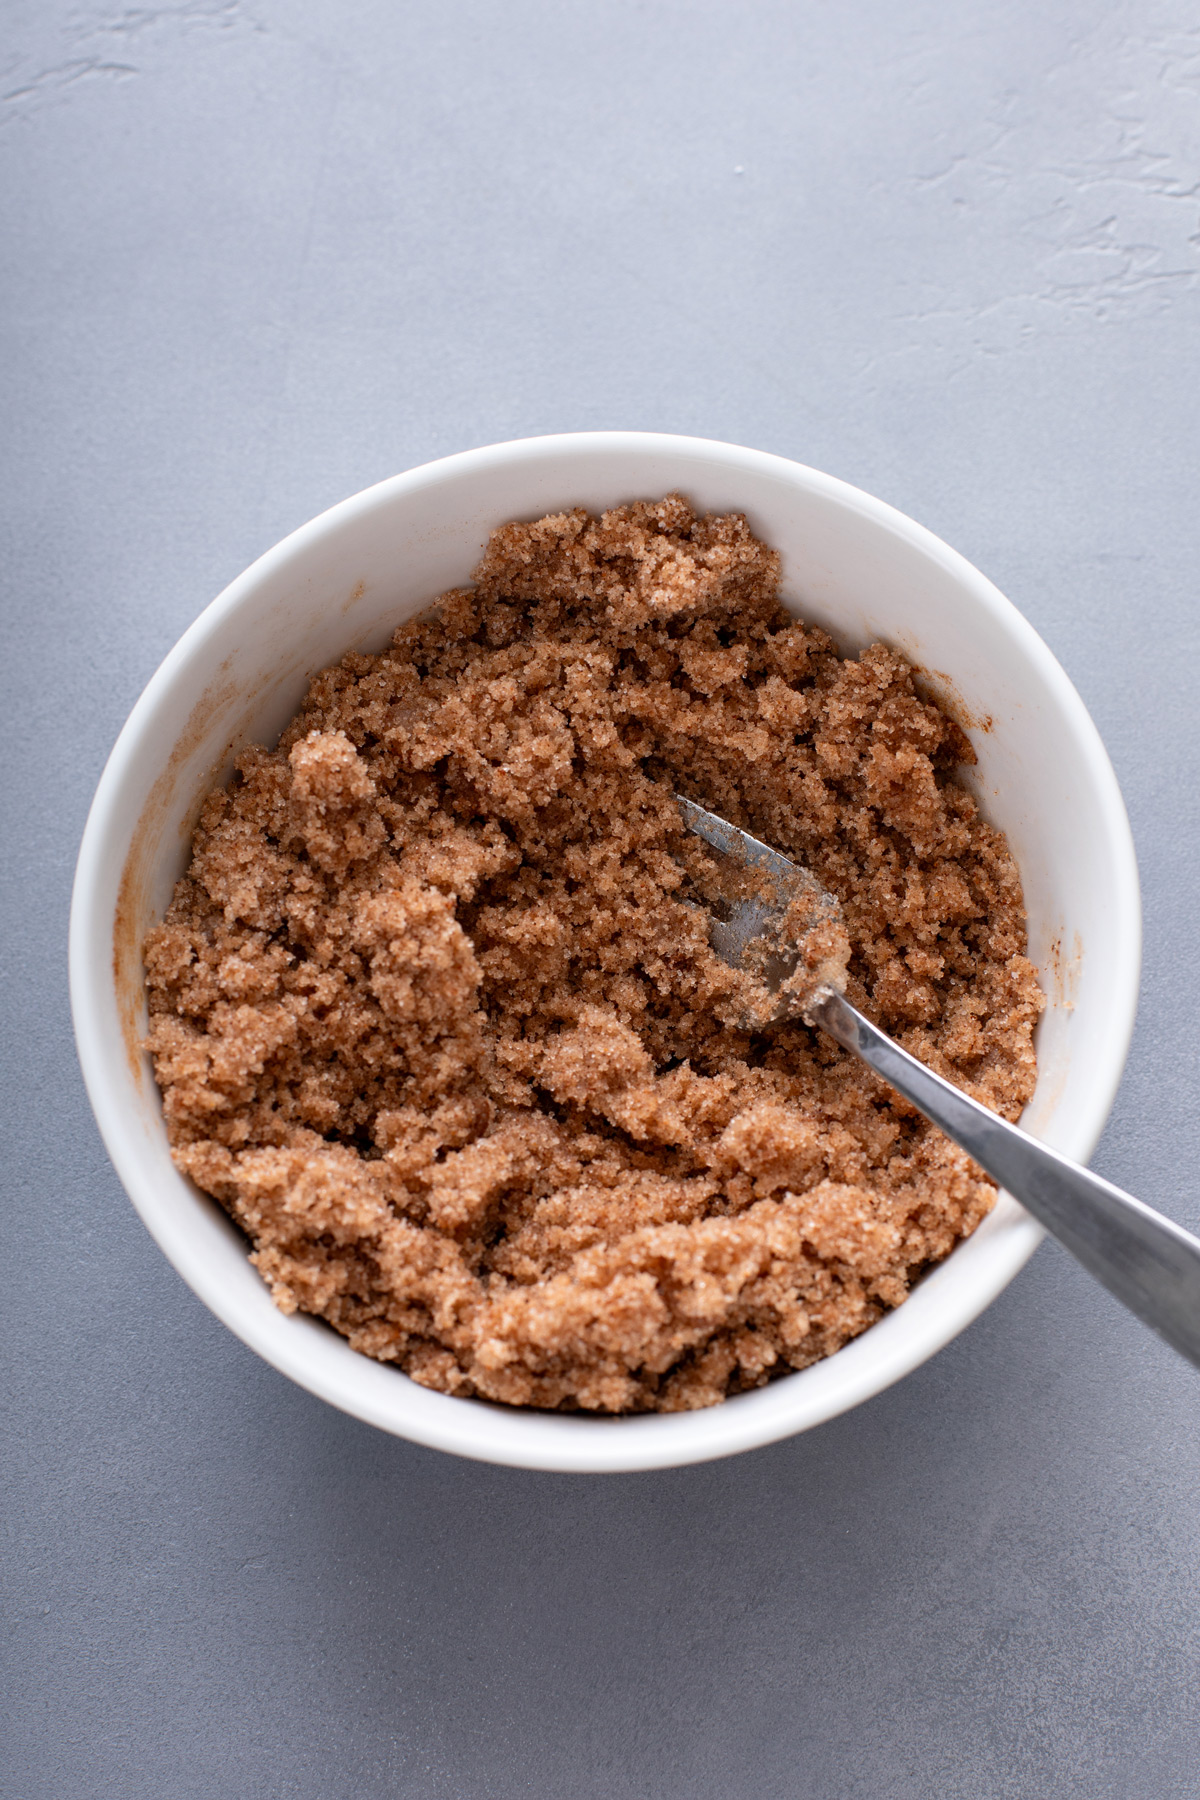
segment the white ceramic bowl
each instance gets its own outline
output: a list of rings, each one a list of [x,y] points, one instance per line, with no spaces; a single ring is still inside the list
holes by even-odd
[[[107,1149],[142,1219],[185,1281],[247,1345],[312,1392],[368,1422],[430,1446],[503,1464],[556,1470],[620,1471],[686,1464],[761,1445],[823,1422],[878,1392],[928,1358],[975,1318],[1023,1266],[1041,1231],[1005,1196],[979,1230],[918,1286],[904,1305],[825,1362],[703,1412],[615,1419],[547,1415],[439,1395],[356,1353],[324,1323],[278,1312],[226,1215],[173,1168],[149,1061],[137,1046],[146,1024],[139,945],[185,867],[200,801],[247,740],[273,741],[301,701],[309,675],[351,649],[382,648],[397,625],[446,588],[466,582],[493,525],[582,504],[593,510],[679,488],[704,510],[744,510],[754,531],[782,551],[787,603],[852,651],[880,638],[908,653],[969,732],[980,759],[968,778],[988,817],[1006,832],[1024,878],[1031,950],[1050,1002],[1038,1032],[1039,1084],[1024,1123],[1047,1141],[1082,1160],[1094,1149],[1117,1088],[1132,1031],[1140,960],[1140,901],[1130,830],[1111,764],[1079,696],[1036,632],[977,570],[927,531],[877,500],[828,476],[774,456],[710,441],[633,433],[591,433],[520,441],[467,452],[393,478],[334,507],[265,554],[204,611],[156,673],[123,729],[100,782],[80,850],[71,914],[71,994],[82,1071]]]

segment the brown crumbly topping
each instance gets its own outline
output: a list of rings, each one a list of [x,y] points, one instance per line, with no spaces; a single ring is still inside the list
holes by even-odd
[[[733,973],[710,951],[696,877],[704,847],[682,829],[672,790],[686,794],[808,866],[840,902],[852,946],[847,995],[923,1060],[1012,1119],[1033,1091],[1039,990],[1027,959],[1020,879],[1006,844],[951,773],[971,752],[957,726],[917,691],[905,659],[881,645],[844,660],[824,633],[792,621],[777,599],[778,559],[737,515],[701,518],[673,495],[590,518],[581,510],[495,531],[470,591],[450,593],[379,656],[352,655],[320,674],[277,748],[244,751],[233,784],[206,801],[188,873],[146,947],[153,1052],[175,1161],[245,1229],[279,1306],[321,1315],[360,1350],[439,1390],[522,1405],[616,1411],[702,1407],[829,1354],[903,1300],[916,1276],[977,1226],[994,1196],[970,1161],[859,1063],[798,1020],[756,1034],[737,1026]]]

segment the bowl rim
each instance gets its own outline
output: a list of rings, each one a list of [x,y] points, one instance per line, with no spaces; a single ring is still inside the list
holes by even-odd
[[[649,432],[593,431],[523,438],[482,446],[419,465],[349,496],[298,527],[256,559],[209,603],[163,659],[129,714],[100,776],[81,841],[72,894],[69,934],[69,986],[76,1041],[87,1093],[109,1156],[138,1214],[175,1268],[202,1301],[250,1348],[305,1388],[355,1417],[429,1447],[508,1466],[571,1472],[624,1472],[669,1467],[715,1459],[780,1440],[827,1421],[887,1388],[943,1348],[992,1302],[1023,1266],[1045,1234],[1015,1203],[985,1266],[928,1314],[922,1330],[906,1332],[889,1360],[862,1353],[906,1309],[902,1307],[814,1368],[825,1372],[819,1393],[787,1390],[810,1370],[700,1412],[604,1418],[544,1414],[433,1394],[387,1366],[363,1358],[323,1324],[270,1317],[248,1317],[242,1305],[186,1253],[184,1239],[160,1201],[123,1101],[103,1000],[106,979],[93,958],[102,869],[123,788],[145,733],[173,683],[204,644],[265,580],[321,543],[327,535],[389,503],[455,477],[547,458],[654,453],[782,480],[872,518],[951,574],[1012,638],[1039,673],[1082,753],[1095,789],[1116,877],[1109,904],[1116,917],[1117,966],[1107,972],[1113,999],[1107,1024],[1108,1061],[1066,1151],[1082,1159],[1091,1154],[1108,1117],[1125,1065],[1136,1017],[1141,959],[1141,903],[1132,833],[1116,776],[1098,730],[1067,674],[1029,621],[973,564],[925,527],[862,489],[791,459],[714,439]],[[934,1284],[949,1271],[954,1252],[925,1279]]]

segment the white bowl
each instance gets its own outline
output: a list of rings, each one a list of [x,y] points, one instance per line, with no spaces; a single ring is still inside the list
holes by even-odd
[[[967,777],[990,820],[1005,831],[1023,874],[1031,952],[1049,999],[1038,1033],[1039,1081],[1024,1123],[1049,1143],[1082,1160],[1094,1149],[1116,1092],[1132,1033],[1140,960],[1140,905],[1132,838],[1114,774],[1097,732],[1072,684],[1034,630],[977,570],[922,527],[846,483],[774,456],[706,440],[635,433],[589,433],[512,442],[457,455],[395,477],[338,505],[272,548],[205,610],[154,675],[121,734],[99,784],[79,853],[70,930],[71,996],[82,1071],[107,1149],[142,1219],[185,1281],[244,1342],[304,1387],[361,1419],[429,1446],[507,1465],[567,1471],[628,1471],[697,1462],[765,1444],[823,1422],[877,1393],[935,1353],[982,1311],[1022,1267],[1041,1231],[1009,1197],[898,1308],[830,1359],[706,1411],[612,1419],[549,1415],[439,1395],[356,1353],[323,1322],[278,1312],[228,1217],[172,1166],[150,1061],[137,1047],[146,1027],[140,944],[185,867],[200,801],[247,740],[273,741],[298,706],[310,675],[351,649],[373,650],[442,590],[466,582],[493,525],[582,504],[593,510],[679,488],[704,510],[744,510],[754,531],[782,552],[787,603],[852,651],[880,638],[909,654],[969,732],[979,760]]]

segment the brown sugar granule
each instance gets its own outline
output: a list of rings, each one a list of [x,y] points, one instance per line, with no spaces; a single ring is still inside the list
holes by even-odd
[[[738,1022],[733,973],[710,951],[698,884],[703,845],[683,830],[671,791],[684,793],[806,865],[839,900],[851,943],[847,995],[928,1064],[1012,1119],[1033,1091],[1039,993],[1026,950],[1021,884],[1008,847],[952,773],[972,753],[959,729],[915,687],[910,665],[880,644],[852,660],[780,606],[778,557],[737,516],[701,517],[675,495],[590,518],[582,509],[494,532],[470,590],[448,594],[377,657],[354,654],[319,674],[276,750],[246,749],[232,784],[205,803],[188,872],[146,946],[153,1054],[175,1161],[244,1228],[280,1307],[321,1315],[358,1349],[441,1391],[522,1405],[610,1412],[701,1407],[826,1356],[903,1300],[916,1276],[977,1226],[994,1196],[968,1158],[854,1059],[798,1019],[755,1033]]]

